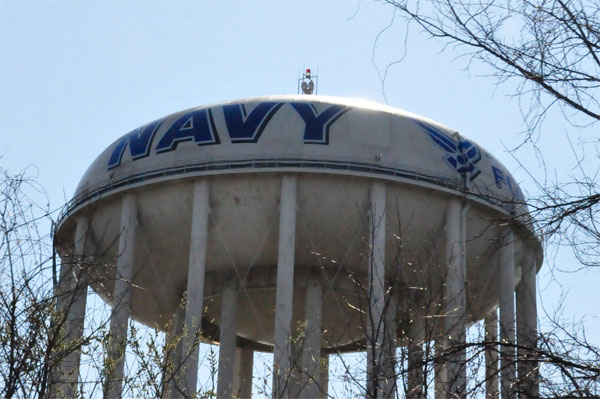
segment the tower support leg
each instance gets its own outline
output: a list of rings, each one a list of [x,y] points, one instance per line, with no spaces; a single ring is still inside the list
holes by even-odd
[[[295,244],[297,185],[296,176],[290,175],[284,175],[281,182],[280,215],[278,251],[274,336],[273,399],[287,398],[289,390],[288,379],[292,364],[292,356],[289,339],[291,335],[291,323],[292,317],[294,265]]]
[[[506,229],[502,234],[498,257],[499,283],[500,333],[501,351],[501,373],[500,382],[502,399],[514,398],[515,394],[514,390],[516,381],[515,352],[515,329],[514,282],[514,240],[513,233]]]
[[[289,342],[291,354],[290,355],[290,369],[288,373],[288,384],[287,394],[289,398],[300,398],[302,389],[304,376],[303,367],[303,357],[305,327],[306,327],[303,309],[294,309],[291,323],[291,330]]]
[[[124,376],[124,369],[126,342],[130,312],[130,306],[132,291],[133,268],[134,264],[136,232],[138,226],[137,219],[137,206],[135,197],[131,194],[127,194],[124,198],[122,204],[121,227],[119,241],[119,254],[117,260],[117,266],[110,326],[110,333],[105,374],[107,378],[103,397],[110,399],[120,399],[122,395],[122,384]]]
[[[199,342],[202,324],[204,287],[206,267],[206,258],[210,204],[210,193],[209,182],[205,179],[200,179],[195,182],[194,188],[190,243],[189,260],[185,308],[185,316],[179,357],[186,360],[185,366],[181,368],[183,375],[177,375],[176,378],[181,387],[182,392],[189,396],[193,396],[196,392],[199,352]]]
[[[410,399],[420,399],[424,398],[424,356],[423,346],[425,341],[425,322],[423,318],[416,315],[413,315],[411,324],[409,324],[408,331],[408,380],[406,397]]]
[[[518,372],[519,380],[521,385],[520,390],[525,398],[537,398],[539,395],[538,380],[538,367],[537,356],[535,352],[537,348],[537,315],[536,292],[536,273],[537,269],[535,259],[531,255],[527,262],[522,267],[522,276],[521,281],[516,291],[517,317],[517,341],[519,346],[518,353]]]
[[[319,382],[319,394],[317,397],[321,399],[325,399],[328,398],[329,374],[329,356],[326,352],[322,352],[321,357],[320,379]]]
[[[498,345],[494,343],[498,342],[498,321],[497,310],[490,312],[485,318],[484,322],[486,347],[485,350],[485,375],[486,397],[488,399],[496,399],[499,397],[498,360]]]
[[[447,268],[445,308],[446,312],[445,327],[449,352],[444,359],[447,371],[447,379],[444,384],[447,391],[447,395],[451,397],[466,397],[466,347],[465,325],[466,295],[465,289],[466,265],[465,229],[466,225],[465,216],[466,209],[460,199],[450,199],[447,210],[446,225],[446,248]]]
[[[385,322],[384,318],[385,302],[385,238],[386,216],[386,187],[384,182],[373,182],[370,187],[369,242],[368,295],[367,332],[367,398],[378,398],[383,396],[382,362],[385,337]]]
[[[60,345],[66,347],[68,352],[53,373],[52,396],[69,398],[77,396],[79,370],[87,294],[87,269],[86,254],[94,251],[88,220],[84,217],[78,217],[74,243],[74,257],[64,257],[61,262],[60,277],[57,295],[58,299],[58,316],[64,318],[64,334],[61,334],[61,340]]]
[[[181,380],[180,382],[173,373],[174,370],[178,370],[183,366],[182,351],[182,340],[183,328],[185,313],[185,309],[180,304],[177,308],[173,317],[171,328],[166,334],[165,340],[167,345],[167,350],[163,356],[170,356],[170,361],[173,369],[168,369],[163,372],[163,378],[166,382],[167,387],[165,399],[176,399],[180,393]]]
[[[391,291],[387,296],[387,302],[385,312],[385,323],[384,352],[382,362],[382,377],[383,398],[390,399],[396,398],[397,383],[396,362],[397,321],[396,320],[398,308],[398,298],[395,291]]]
[[[240,347],[238,350],[239,361],[238,378],[237,384],[238,388],[238,397],[241,399],[248,399],[252,397],[253,362],[254,350],[250,347]]]
[[[322,294],[321,277],[316,273],[311,274],[307,283],[305,306],[305,312],[306,324],[304,338],[304,344],[302,348],[302,385],[301,398],[317,398],[319,394],[320,369],[322,332],[321,328],[322,308]]]
[[[447,380],[447,370],[445,362],[444,350],[446,345],[444,337],[439,337],[435,340],[434,347],[435,355],[434,374],[435,372],[434,381],[434,395],[435,399],[446,399],[446,390],[445,383]]]
[[[217,388],[217,399],[228,399],[233,398],[234,394],[235,384],[237,323],[237,290],[234,283],[230,281],[226,286],[222,294],[221,311],[220,338],[218,379]]]

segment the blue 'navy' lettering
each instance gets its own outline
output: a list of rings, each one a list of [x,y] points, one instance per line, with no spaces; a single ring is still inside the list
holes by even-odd
[[[277,111],[283,104],[272,102],[264,102],[259,104],[247,116],[244,104],[227,105],[223,107],[223,111],[225,120],[229,134],[232,143],[251,142],[257,142],[267,124]]]
[[[163,136],[156,147],[156,153],[162,153],[175,150],[179,143],[192,140],[199,145],[219,144],[220,142],[213,118],[212,113],[210,109],[203,109],[189,112],[180,117],[167,131]]]
[[[304,103],[291,103],[292,106],[298,113],[305,122],[304,139],[304,143],[327,144],[329,143],[329,130],[332,124],[351,108],[341,105],[332,105],[325,110],[318,114],[316,110],[312,104]]]
[[[199,145],[221,144],[211,109],[205,108],[188,112],[179,117],[166,131],[159,140],[154,150],[158,154],[176,150],[179,143],[188,141],[192,141]],[[222,108],[226,126],[232,143],[257,142],[265,128],[278,110],[286,103],[274,102],[263,102],[258,104],[248,113],[243,104],[237,104],[227,105]],[[289,103],[305,123],[303,141],[308,144],[329,144],[329,131],[334,122],[352,108],[341,105],[330,105],[319,113],[312,103]],[[163,118],[128,133],[117,143],[112,151],[108,164],[108,170],[119,166],[128,145],[133,161],[149,155],[156,133],[166,120]]]
[[[160,119],[150,123],[148,125],[135,129],[124,136],[114,149],[109,160],[107,168],[109,170],[120,165],[126,147],[129,145],[130,153],[133,161],[145,157],[149,155],[151,146],[155,133],[161,125],[164,119]]]

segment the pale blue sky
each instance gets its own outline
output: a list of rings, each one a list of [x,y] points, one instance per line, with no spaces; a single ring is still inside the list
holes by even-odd
[[[202,2],[112,1],[50,2],[1,1],[0,12],[0,164],[14,173],[31,164],[38,165],[40,182],[47,190],[52,206],[57,207],[70,197],[85,169],[104,148],[121,135],[142,124],[178,110],[204,104],[259,95],[296,93],[298,72],[305,66],[319,72],[321,94],[358,97],[383,102],[381,83],[371,58],[377,34],[392,21],[392,9],[376,0],[348,1],[226,1]],[[523,127],[518,102],[506,96],[512,86],[495,87],[491,78],[477,77],[490,71],[476,63],[465,72],[466,60],[456,60],[452,49],[440,55],[441,44],[427,38],[413,27],[410,31],[406,60],[390,69],[385,91],[390,104],[444,123],[478,142],[513,170],[525,192],[535,191],[531,180],[504,149],[519,144]],[[588,317],[590,330],[600,337],[599,272],[557,273],[551,281],[547,264],[540,273],[541,300],[544,307],[554,307],[561,292],[556,280],[569,292],[565,315],[571,318]],[[565,133],[573,130],[556,111],[549,116],[541,143],[548,167],[560,174],[568,173],[574,161],[564,157]],[[375,53],[374,62],[380,70],[403,55],[407,24],[397,15],[392,27],[381,35]],[[516,154],[535,176],[542,177],[540,167],[527,147]],[[575,260],[564,250],[556,259],[565,269],[575,267]]]

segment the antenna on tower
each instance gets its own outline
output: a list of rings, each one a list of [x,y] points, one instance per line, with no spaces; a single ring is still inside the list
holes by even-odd
[[[298,94],[303,93],[301,94],[311,95],[315,92],[318,93],[318,75],[312,75],[310,68],[307,68],[303,73],[301,78],[298,79]]]

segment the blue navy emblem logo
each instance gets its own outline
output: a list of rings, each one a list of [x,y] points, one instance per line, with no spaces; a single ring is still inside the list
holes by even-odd
[[[481,172],[476,165],[481,159],[481,153],[477,145],[458,136],[458,140],[454,137],[446,133],[420,121],[415,122],[424,129],[435,143],[447,153],[445,159],[450,166],[464,177],[468,172],[470,181],[475,179]]]

